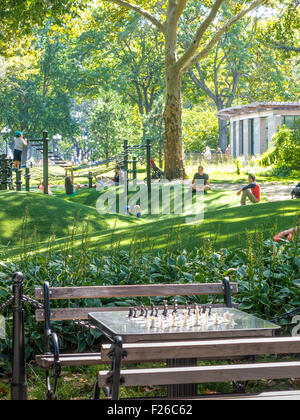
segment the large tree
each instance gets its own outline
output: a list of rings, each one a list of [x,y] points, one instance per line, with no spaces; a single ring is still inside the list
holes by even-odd
[[[103,9],[98,9],[93,13],[81,35],[76,42],[72,56],[75,61],[76,73],[73,78],[77,82],[74,88],[77,92],[93,99],[98,97],[103,90],[109,91],[113,90],[123,95],[123,100],[137,107],[144,127],[145,134],[148,120],[147,116],[151,113],[154,103],[159,97],[163,89],[163,57],[161,35],[147,22],[143,21],[137,13],[130,20],[118,22],[118,29],[111,33],[112,19]]]
[[[266,2],[266,0],[246,1],[231,1],[231,7],[236,6],[236,14],[217,29],[205,43],[205,35],[217,17],[221,7],[225,4],[225,0],[199,1],[199,24],[189,45],[182,49],[178,41],[178,34],[182,15],[191,1],[187,0],[167,0],[159,2],[134,1],[130,2],[122,0],[98,0],[102,3],[114,4],[125,10],[137,12],[147,20],[151,22],[154,27],[164,35],[164,51],[166,91],[164,118],[165,122],[165,172],[168,179],[185,178],[185,171],[182,140],[182,75],[202,59],[206,57],[222,36],[227,31],[237,22],[253,10]]]
[[[220,39],[207,60],[203,60],[202,65],[196,63],[195,69],[189,69],[189,74],[192,80],[196,85],[200,89],[214,102],[218,111],[231,106],[238,93],[238,87],[243,76],[248,73],[251,68],[251,64],[255,61],[255,52],[253,39],[256,31],[257,23],[256,19],[246,22],[239,22]],[[227,146],[227,121],[219,119],[219,145],[224,154]]]
[[[25,38],[31,35],[36,24],[37,25],[42,26],[45,21],[50,18],[56,20],[58,24],[66,16],[73,18],[79,13],[77,12],[87,6],[88,0],[30,0],[1,0],[0,5],[0,20],[1,24],[0,29],[0,55],[6,55],[12,53],[11,49],[18,43]]]

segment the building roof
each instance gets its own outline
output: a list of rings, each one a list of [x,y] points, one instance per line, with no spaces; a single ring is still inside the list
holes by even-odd
[[[217,113],[218,118],[225,120],[228,120],[232,117],[237,116],[243,114],[248,114],[260,112],[264,111],[293,110],[300,110],[300,101],[296,102],[257,102],[245,105],[242,105],[224,109]]]

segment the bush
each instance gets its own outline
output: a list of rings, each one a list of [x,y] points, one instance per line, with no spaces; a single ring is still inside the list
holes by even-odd
[[[273,138],[273,141],[268,150],[262,155],[261,160],[261,164],[264,166],[268,166],[272,165],[275,169],[286,170],[286,173],[289,173],[293,170],[299,169],[300,165],[300,129],[291,130],[284,125],[276,134]]]

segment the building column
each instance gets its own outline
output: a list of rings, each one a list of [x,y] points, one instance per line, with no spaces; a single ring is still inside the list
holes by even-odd
[[[281,116],[279,115],[274,115],[274,114],[268,117],[268,142],[269,146],[272,142],[272,138],[276,133],[279,125],[281,128]]]
[[[254,154],[257,155],[263,154],[266,150],[266,118],[264,117],[256,117],[258,118],[254,118]]]
[[[230,147],[231,155],[234,156],[234,124],[231,120],[230,122]]]
[[[266,128],[266,117],[261,117],[260,120],[260,149],[259,153],[262,154],[266,152],[267,148]]]
[[[238,129],[237,131],[238,122],[236,121],[232,121],[231,119],[230,125],[231,129],[230,130],[230,149],[231,155],[232,157],[236,157],[239,155],[238,148]]]
[[[243,119],[243,140],[244,158],[246,161],[247,157],[247,156],[251,154],[251,151],[249,145],[249,125],[250,121],[249,119],[245,119],[244,121]]]

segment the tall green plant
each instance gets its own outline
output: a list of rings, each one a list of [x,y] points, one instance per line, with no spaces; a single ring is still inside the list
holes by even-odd
[[[273,138],[272,144],[270,146],[267,152],[262,155],[261,162],[262,166],[272,166],[279,169],[288,168],[292,170],[296,170],[300,168],[300,129],[298,128],[292,130],[285,126],[283,126],[276,134]]]

